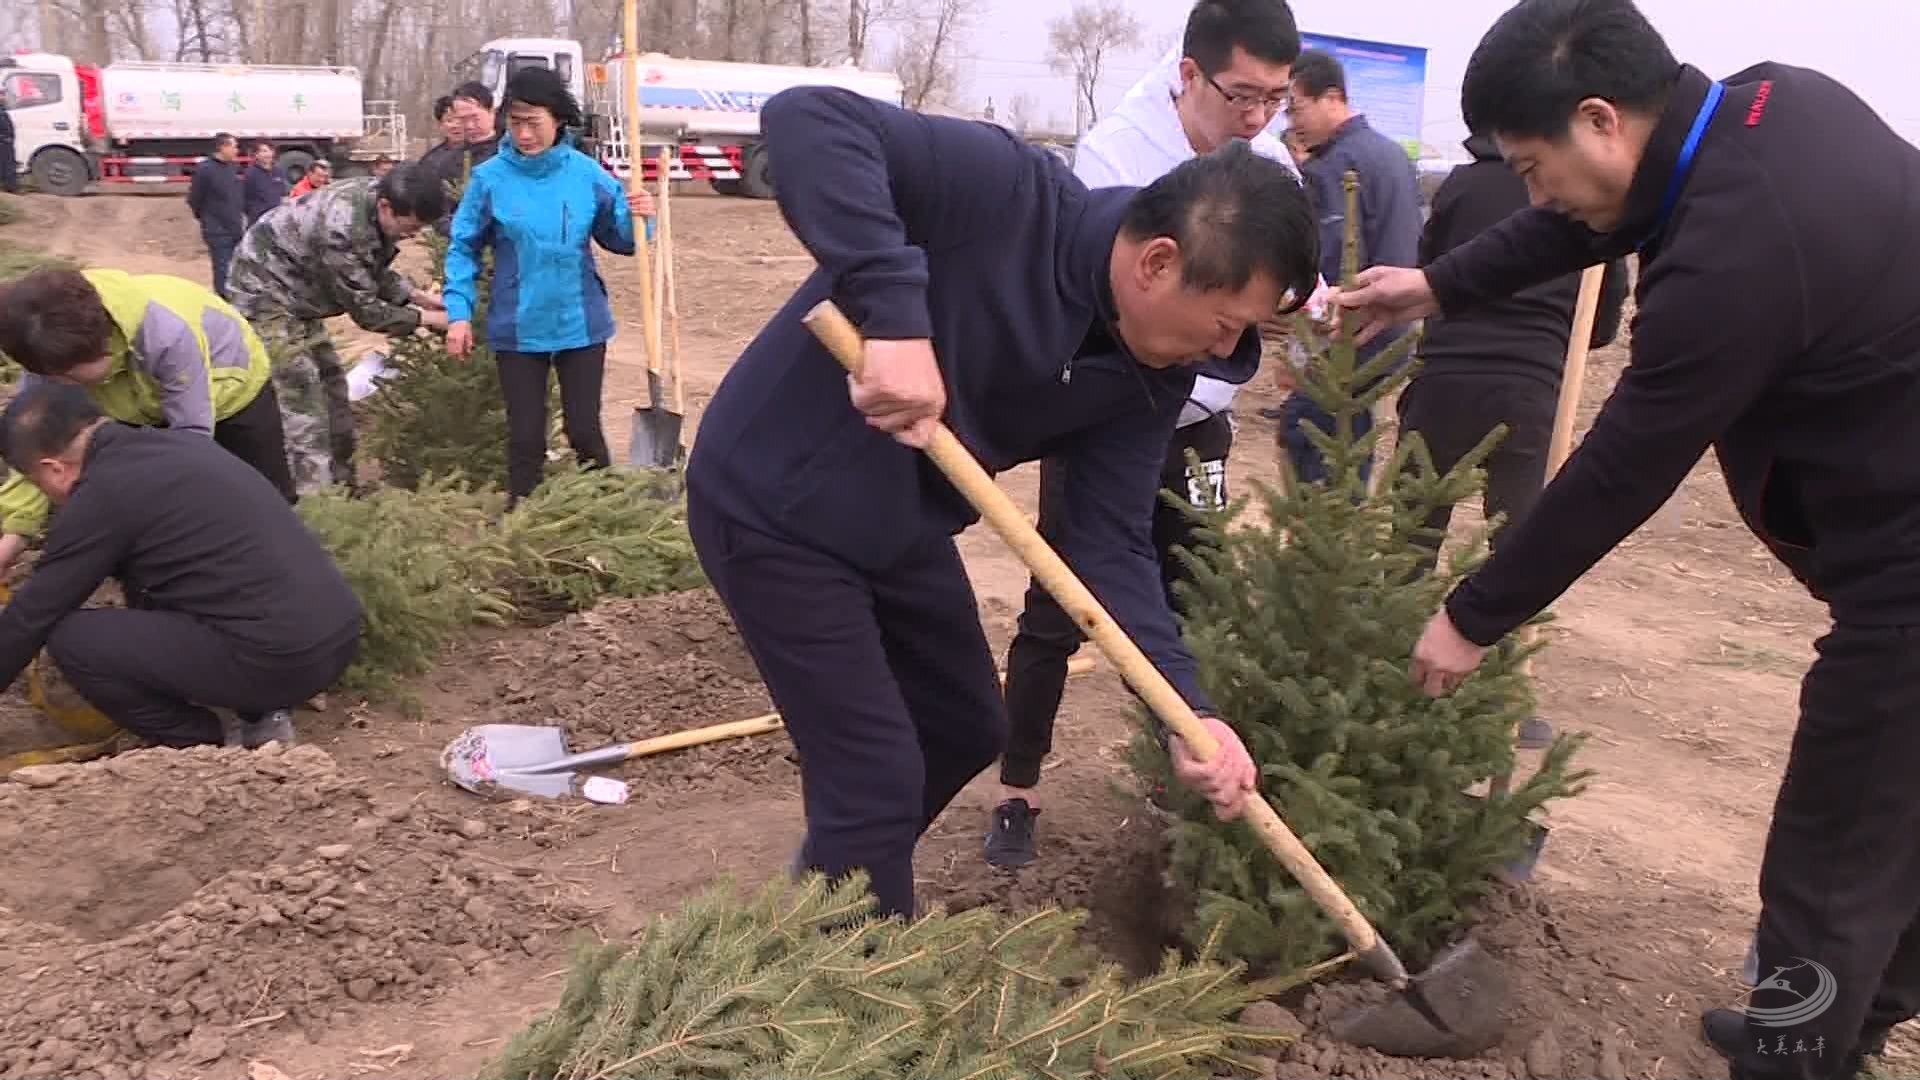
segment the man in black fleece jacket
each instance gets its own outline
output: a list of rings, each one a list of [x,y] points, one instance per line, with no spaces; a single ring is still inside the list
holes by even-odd
[[[0,415],[0,453],[59,507],[31,575],[0,611],[0,686],[10,685],[44,647],[79,694],[124,730],[165,747],[220,743],[225,733],[211,706],[239,713],[247,746],[293,736],[288,706],[322,692],[340,676],[358,652],[362,607],[331,557],[275,488],[254,469],[200,433],[128,426],[105,419],[84,388],[50,381],[26,388]],[[86,609],[82,606],[109,576],[121,581],[128,607]]]
[[[1213,716],[1164,595],[1149,531],[1168,445],[1198,370],[1237,384],[1254,375],[1262,348],[1256,324],[1305,301],[1315,284],[1314,218],[1291,171],[1238,142],[1179,166],[1148,188],[1086,189],[1056,157],[991,124],[921,115],[837,88],[805,87],[776,94],[761,114],[784,217],[820,265],[734,364],[709,404],[688,466],[689,524],[706,572],[729,608],[800,753],[808,828],[801,863],[834,875],[865,868],[883,914],[913,912],[912,853],[919,837],[950,800],[998,757],[1007,732],[1003,699],[955,536],[978,516],[918,448],[942,419],[990,472],[1046,457],[1067,469],[1060,552],[1219,738],[1223,751],[1203,766],[1172,744],[1178,774],[1231,818],[1253,786],[1253,766],[1234,731]],[[814,305],[831,297],[867,337],[864,375],[852,381],[800,321]]]
[[[1920,662],[1920,244],[1920,154],[1848,89],[1816,71],[1765,62],[1718,81],[1679,63],[1629,0],[1521,0],[1484,37],[1468,66],[1462,97],[1469,129],[1490,132],[1531,190],[1535,205],[1420,271],[1374,269],[1337,303],[1364,311],[1370,326],[1441,311],[1458,312],[1638,249],[1640,266],[1631,362],[1579,448],[1490,562],[1451,595],[1416,647],[1412,674],[1432,693],[1446,692],[1474,670],[1486,649],[1547,605],[1665,502],[1709,445],[1715,448],[1735,504],[1756,534],[1831,611],[1835,621],[1802,685],[1800,717],[1761,865],[1758,946],[1760,981],[1746,1012],[1710,1010],[1704,1032],[1742,1080],[1848,1078],[1920,1004]]]
[[[1506,515],[1504,525],[1490,539],[1497,551],[1506,532],[1528,514],[1544,483],[1547,456],[1580,278],[1573,273],[1474,307],[1429,318],[1418,351],[1420,369],[1398,399],[1401,432],[1420,434],[1440,473],[1450,469],[1502,423],[1509,430],[1482,465],[1487,471],[1486,513]],[[1475,160],[1452,170],[1436,192],[1420,243],[1419,265],[1425,266],[1527,207],[1526,183],[1504,162],[1490,137],[1473,136],[1463,143]],[[1615,258],[1607,263],[1589,347],[1602,348],[1616,336],[1629,283],[1625,258]],[[1433,567],[1454,507],[1440,507],[1425,525],[1437,534],[1427,568]]]
[[[244,183],[238,163],[238,143],[234,136],[222,133],[215,137],[211,153],[196,166],[187,197],[187,204],[199,223],[203,240],[209,252],[213,290],[224,299],[230,299],[227,287],[228,269],[248,224],[244,210]]]

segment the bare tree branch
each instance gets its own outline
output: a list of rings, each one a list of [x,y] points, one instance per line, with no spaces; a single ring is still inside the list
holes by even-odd
[[[1098,122],[1097,92],[1110,53],[1139,46],[1141,25],[1117,0],[1079,0],[1067,15],[1049,22],[1050,65],[1057,71],[1072,73],[1075,79],[1078,113],[1083,123],[1077,125],[1078,132]]]

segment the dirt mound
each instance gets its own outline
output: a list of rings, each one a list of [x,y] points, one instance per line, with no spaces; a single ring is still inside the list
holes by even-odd
[[[469,850],[489,827],[422,811],[405,802],[375,803],[364,780],[346,774],[320,749],[297,747],[286,750],[140,750],[93,764],[25,769],[0,786],[0,1075],[11,1080],[50,1077],[114,1080],[218,1062],[247,1031],[285,1024],[317,1029],[357,1003],[426,997],[493,959],[525,951],[580,922],[585,913],[542,892],[540,883]]]
[[[492,651],[495,664],[509,668],[484,689],[491,699],[475,703],[482,722],[560,725],[574,748],[582,749],[606,743],[634,741],[764,714],[773,709],[751,659],[716,594],[699,590],[639,599],[606,602]],[[792,777],[791,743],[783,734],[768,734],[682,750],[627,766],[629,775],[644,776],[650,791],[673,791],[695,785],[762,783],[771,774]]]

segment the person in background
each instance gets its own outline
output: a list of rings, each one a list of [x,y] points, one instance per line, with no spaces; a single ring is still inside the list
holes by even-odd
[[[375,180],[383,178],[391,172],[395,165],[394,160],[383,155],[375,160],[372,166],[371,175]]]
[[[235,308],[251,322],[268,347],[285,429],[288,456],[297,491],[305,496],[334,483],[357,488],[354,464],[356,441],[345,372],[323,320],[345,314],[363,329],[386,335],[406,335],[420,328],[445,329],[447,316],[440,298],[414,287],[392,267],[401,242],[441,215],[446,201],[437,181],[414,166],[401,165],[379,181],[368,177],[337,181],[269,214],[250,231],[235,258],[230,284]]]
[[[1288,111],[1291,127],[1312,151],[1302,171],[1321,222],[1320,253],[1321,274],[1328,283],[1340,281],[1345,231],[1345,173],[1358,173],[1362,268],[1378,265],[1416,266],[1422,219],[1416,169],[1405,148],[1371,127],[1349,102],[1345,72],[1338,59],[1322,50],[1307,50],[1294,65]],[[1308,423],[1332,435],[1335,420],[1306,394],[1295,392],[1279,408],[1282,444],[1298,481],[1313,483],[1328,480],[1326,462],[1304,429]],[[1353,439],[1365,437],[1375,425],[1369,410],[1354,417]],[[1391,336],[1360,350],[1358,363],[1365,363],[1391,344]],[[1371,460],[1361,463],[1362,482],[1371,477]]]
[[[206,436],[256,469],[291,503],[295,498],[267,350],[245,319],[203,285],[167,275],[132,275],[120,270],[41,268],[0,287],[0,352],[24,369],[23,387],[49,380],[83,386],[107,416],[124,423],[194,432]],[[43,527],[48,507],[41,492],[16,471],[0,487],[0,577]]]
[[[1498,18],[1467,62],[1461,95],[1467,129],[1488,134],[1527,185],[1532,205],[1420,269],[1375,268],[1335,299],[1370,330],[1436,314],[1452,315],[1637,251],[1638,273],[1630,359],[1580,444],[1498,551],[1452,591],[1415,644],[1409,675],[1429,695],[1455,693],[1493,647],[1553,602],[1671,498],[1711,445],[1733,502],[1756,537],[1830,611],[1799,689],[1798,715],[1759,866],[1758,981],[1741,1008],[1710,1008],[1701,1017],[1703,1038],[1729,1061],[1734,1080],[1851,1080],[1920,1006],[1920,529],[1920,152],[1842,82],[1805,67],[1763,61],[1719,80],[1680,60],[1630,0],[1522,0]]]
[[[635,253],[634,217],[651,218],[654,203],[644,188],[629,194],[599,163],[573,146],[583,118],[564,82],[548,68],[528,68],[514,74],[505,91],[509,134],[497,155],[476,169],[453,221],[446,263],[447,348],[455,357],[468,357],[475,344],[473,317],[483,250],[491,248],[495,259],[485,338],[494,354],[507,407],[509,496],[514,503],[530,494],[542,479],[549,425],[549,386],[558,377],[566,438],[583,467],[607,467],[611,461],[600,419],[607,342],[614,334],[614,319],[592,254],[594,245],[623,256]]]
[[[234,136],[222,133],[215,136],[211,153],[196,166],[187,197],[187,204],[197,220],[211,261],[212,287],[220,297],[230,299],[227,282],[231,262],[247,226],[244,210],[244,184],[237,165],[238,145]]]
[[[104,416],[95,400],[79,387],[49,381],[24,388],[0,414],[0,457],[59,507],[32,573],[0,610],[0,685],[11,685],[44,648],[79,695],[119,726],[149,743],[174,747],[222,743],[226,733],[213,708],[237,712],[241,746],[293,741],[292,703],[329,689],[358,654],[364,610],[331,555],[263,476],[199,433],[119,424]],[[125,607],[83,607],[108,578],[118,579],[128,600]]]
[[[250,228],[262,215],[282,204],[287,199],[289,187],[285,174],[276,166],[276,149],[272,143],[264,140],[254,143],[250,160],[243,173],[243,211],[246,225]]]
[[[1489,540],[1494,551],[1530,511],[1543,488],[1562,375],[1580,279],[1572,274],[1478,307],[1428,320],[1418,350],[1420,368],[1398,397],[1400,437],[1419,434],[1440,474],[1449,471],[1497,427],[1505,425],[1508,432],[1481,465],[1486,471],[1484,512],[1504,519]],[[1421,240],[1419,262],[1424,267],[1529,205],[1525,181],[1506,165],[1491,137],[1471,136],[1463,144],[1474,160],[1451,170],[1436,192]],[[1616,337],[1629,284],[1625,258],[1607,263],[1589,347],[1602,348]],[[1435,568],[1455,508],[1451,504],[1437,508],[1424,524],[1430,535],[1419,539],[1430,547],[1423,571]],[[1516,743],[1523,749],[1541,749],[1552,743],[1553,729],[1544,719],[1530,716],[1519,725]]]
[[[505,140],[496,118],[493,95],[485,85],[476,81],[469,81],[457,86],[450,98],[449,120],[458,127],[461,141],[458,147],[450,149],[435,159],[435,169],[449,195],[447,217],[436,224],[436,232],[450,237],[451,220],[473,171],[493,157]]]
[[[4,94],[0,94],[0,190],[10,194],[19,194],[18,170],[15,126]]]
[[[1266,129],[1288,95],[1290,65],[1300,52],[1300,35],[1286,0],[1201,0],[1190,11],[1180,48],[1126,93],[1119,105],[1078,141],[1073,173],[1089,187],[1144,187],[1179,165],[1235,139],[1248,140],[1256,153],[1288,164],[1286,149]],[[1038,582],[1030,582],[1006,663],[1007,746],[1000,767],[1002,798],[992,812],[985,853],[989,864],[1006,869],[1026,865],[1036,857],[1035,827],[1040,808],[1038,789],[1072,655],[1084,640],[1077,623]],[[1161,474],[1162,487],[1205,509],[1225,505],[1227,463],[1235,432],[1231,408],[1237,385],[1199,374],[1167,450]],[[1159,499],[1152,509],[1151,537],[1168,603],[1179,609],[1174,584],[1188,576],[1178,550],[1197,546],[1196,529],[1186,510]],[[1051,456],[1041,460],[1039,530],[1052,541],[1059,537],[1066,498],[1065,461]],[[1199,467],[1189,467],[1188,450],[1198,455]]]
[[[460,117],[453,111],[453,97],[449,94],[436,99],[433,108],[433,114],[441,138],[421,156],[417,164],[427,175],[444,176],[452,166],[447,162],[448,157],[463,155],[466,144],[465,129]]]
[[[326,186],[332,178],[332,166],[326,159],[317,159],[311,165],[298,183],[294,185],[288,195],[289,200],[296,199],[309,192]],[[381,175],[376,162],[375,176]]]

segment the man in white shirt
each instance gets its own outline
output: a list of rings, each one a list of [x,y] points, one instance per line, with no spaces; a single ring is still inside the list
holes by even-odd
[[[1255,151],[1294,168],[1290,152],[1267,129],[1288,98],[1291,65],[1302,49],[1296,22],[1285,0],[1200,0],[1189,15],[1182,44],[1126,93],[1119,105],[1077,142],[1074,173],[1091,188],[1148,185],[1183,162],[1237,139],[1246,139]],[[995,809],[985,848],[990,863],[1003,869],[1025,865],[1034,859],[1034,823],[1041,766],[1051,748],[1052,732],[1071,657],[1083,640],[1076,624],[1036,582],[1027,591],[1024,610],[1008,654],[1006,694],[1011,729],[1001,768],[1003,799]],[[1226,464],[1235,430],[1229,409],[1237,387],[1202,375],[1197,379],[1170,447],[1162,484],[1202,507],[1225,504]],[[1190,519],[1176,507],[1162,504],[1155,512],[1153,535],[1170,604],[1174,582],[1186,574],[1175,549],[1196,544]],[[1056,543],[1063,485],[1070,483],[1061,461],[1042,459],[1039,531]],[[1197,454],[1201,466],[1189,469],[1187,451]]]

